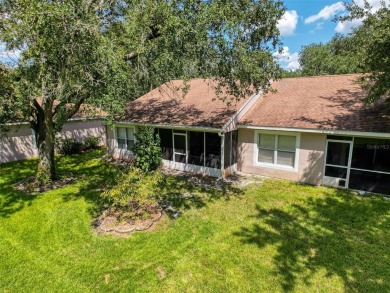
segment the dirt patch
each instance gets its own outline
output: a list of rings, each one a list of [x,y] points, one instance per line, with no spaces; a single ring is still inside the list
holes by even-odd
[[[44,192],[57,189],[73,183],[75,182],[75,179],[70,175],[63,175],[58,179],[54,180],[44,186],[37,186],[36,179],[35,177],[29,177],[22,180],[13,185],[13,186],[16,190],[20,191],[34,195]]]
[[[211,188],[215,188],[219,190],[230,186],[239,188],[243,188],[250,184],[254,183],[261,184],[266,177],[257,175],[251,175],[239,173],[233,174],[235,175],[230,175],[225,178],[218,178],[205,175],[171,169],[163,167],[162,170],[164,174],[169,175],[176,176],[184,179],[188,182],[205,189]]]
[[[150,229],[156,223],[161,220],[164,211],[160,210],[158,211],[146,219],[130,221],[124,221],[118,222],[118,216],[111,213],[109,208],[102,213],[102,215],[95,221],[94,226],[98,233],[103,234],[119,235],[128,234],[139,231],[145,231]]]

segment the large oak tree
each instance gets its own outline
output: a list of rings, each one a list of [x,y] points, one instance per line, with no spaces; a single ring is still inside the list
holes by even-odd
[[[188,79],[194,77],[215,78],[220,86],[228,87],[237,99],[247,95],[250,88],[268,89],[270,80],[279,77],[279,69],[270,52],[279,46],[279,32],[276,26],[284,11],[283,2],[271,0],[180,0],[110,0],[106,1],[96,0],[0,0],[0,41],[5,42],[8,49],[21,49],[21,56],[15,69],[15,84],[12,99],[15,107],[12,111],[23,116],[35,131],[39,155],[37,178],[41,183],[55,178],[54,149],[55,135],[62,127],[85,103],[102,108],[112,115],[121,110],[124,102],[135,98],[161,83],[177,78]]]
[[[358,58],[362,68],[367,74],[360,78],[359,82],[366,91],[367,95],[365,99],[365,103],[372,103],[382,99],[386,101],[390,110],[390,19],[390,4],[386,4],[386,2],[382,0],[380,8],[375,10],[370,6],[369,2],[365,0],[363,5],[358,5],[353,1],[346,5],[349,15],[340,17],[339,20],[343,21],[347,21],[355,19],[361,19],[362,25],[355,29],[351,34],[354,38],[355,44],[359,49],[356,57]]]

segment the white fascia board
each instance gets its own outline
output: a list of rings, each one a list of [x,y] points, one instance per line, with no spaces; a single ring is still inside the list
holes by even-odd
[[[253,93],[243,104],[233,115],[226,123],[222,128],[223,131],[225,131],[229,126],[231,124],[237,119],[238,121],[240,115],[244,115],[253,105],[260,97],[261,96],[263,92],[262,91],[258,91],[258,92]]]
[[[199,131],[216,132],[220,132],[223,130],[219,128],[192,126],[170,125],[158,124],[142,123],[132,122],[128,122],[124,121],[122,122],[116,121],[112,124],[115,126],[123,125],[136,126],[147,126],[160,128],[175,129],[183,130],[187,130],[192,131],[190,130]]]
[[[359,131],[337,130],[315,129],[296,128],[282,127],[255,126],[249,125],[238,125],[239,130],[240,129],[245,129],[264,130],[283,131],[290,132],[313,133],[322,134],[337,135],[354,136],[367,137],[390,138],[390,133],[368,132]]]
[[[103,120],[106,118],[102,117],[84,117],[80,118],[72,118],[67,120],[66,122],[73,121],[79,121],[96,120]],[[3,125],[10,126],[24,125],[28,125],[31,123],[24,121],[19,122],[6,123]]]

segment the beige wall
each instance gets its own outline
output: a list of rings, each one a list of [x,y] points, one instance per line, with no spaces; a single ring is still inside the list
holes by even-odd
[[[0,163],[10,162],[12,161],[21,160],[38,156],[37,150],[34,146],[32,132],[29,125],[19,125],[17,126],[11,126],[7,136],[0,140]]]
[[[102,121],[98,120],[86,120],[84,121],[70,121],[65,124],[61,132],[57,137],[66,138],[76,138],[79,142],[84,142],[87,137],[92,136],[96,136],[101,137],[100,145],[106,145],[106,129],[105,131],[106,126],[102,124]]]
[[[107,149],[110,155],[115,158],[118,159],[127,160],[131,160],[133,157],[129,151],[128,153],[128,151],[116,148],[117,144],[115,138],[114,130],[112,128],[108,127],[107,128]]]
[[[254,151],[257,146],[255,144],[255,130],[251,129],[239,129],[238,134],[238,156],[237,170],[241,172],[246,173],[279,178],[308,183],[317,185],[321,184],[324,163],[324,159],[326,140],[326,135],[322,134],[318,134],[300,133],[300,145],[298,151],[298,165],[297,170],[290,170],[278,169],[271,167],[256,166],[254,163]],[[287,134],[289,132],[283,132]]]
[[[8,132],[7,137],[0,139],[0,163],[4,163],[19,160],[35,157],[38,155],[33,139],[32,131],[28,125],[19,125],[11,127],[9,134]],[[63,130],[58,137],[67,138],[75,138],[82,142],[89,136],[97,136],[102,138],[100,144],[105,146],[106,142],[105,127],[100,120],[87,120],[83,121],[70,121],[64,125]]]

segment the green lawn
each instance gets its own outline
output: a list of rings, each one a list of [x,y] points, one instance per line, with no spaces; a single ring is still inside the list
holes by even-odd
[[[79,180],[75,184],[56,190],[33,196],[14,191],[10,185],[34,173],[36,161],[32,160],[0,165],[0,292],[203,292],[288,292],[390,292],[390,203],[378,197],[358,197],[351,193],[334,189],[310,187],[279,180],[266,180],[263,185],[250,185],[246,189],[223,192],[201,190],[185,181],[170,177],[164,192],[175,197],[175,202],[182,212],[182,216],[176,220],[167,218],[152,231],[134,234],[129,237],[98,236],[90,226],[101,205],[98,198],[100,184],[112,178],[112,170],[99,159],[101,152],[96,151],[88,154],[59,159],[60,172],[72,172]],[[187,191],[193,193],[194,197],[180,198]]]

